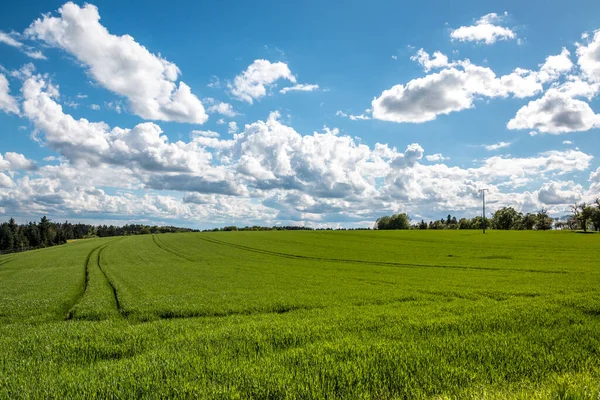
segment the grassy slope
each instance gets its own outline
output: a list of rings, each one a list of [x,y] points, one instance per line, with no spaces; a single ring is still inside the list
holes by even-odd
[[[449,396],[486,398],[541,397],[571,393],[574,398],[596,398],[600,387],[600,273],[598,263],[600,236],[547,232],[490,232],[485,236],[471,232],[253,232],[146,236],[86,241],[0,259],[0,397],[112,397],[150,397],[173,396],[283,398],[427,398]]]

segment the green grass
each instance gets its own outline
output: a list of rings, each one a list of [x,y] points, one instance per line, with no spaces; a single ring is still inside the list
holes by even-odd
[[[390,398],[599,399],[600,387],[600,236],[555,232],[489,232],[485,235],[470,231],[391,231],[248,232],[194,233],[88,240],[48,249],[0,257],[0,397],[11,398],[279,398],[386,399]]]

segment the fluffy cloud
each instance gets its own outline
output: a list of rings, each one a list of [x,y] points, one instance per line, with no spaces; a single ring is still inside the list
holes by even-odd
[[[133,112],[145,119],[197,123],[203,123],[208,119],[203,106],[196,96],[191,93],[190,87],[181,81],[176,84],[180,71],[176,65],[150,52],[128,35],[119,36],[111,34],[99,21],[100,17],[97,7],[90,4],[80,7],[70,1],[57,10],[61,16],[55,17],[46,15],[32,23],[25,33],[30,37],[36,38],[50,45],[58,47],[68,52],[89,68],[90,75],[100,84],[113,92],[126,97]]]
[[[331,131],[306,136],[302,136],[294,130],[278,121],[279,114],[273,112],[266,122],[259,121],[246,126],[244,132],[237,136],[233,149],[235,158],[239,159],[237,171],[246,176],[254,186],[263,190],[274,188],[293,189],[319,197],[338,198],[361,194],[374,190],[374,176],[382,176],[391,167],[383,160],[392,158],[399,164],[406,157],[379,145],[372,153],[368,146],[355,143],[349,136],[340,136]],[[366,175],[374,175],[372,179],[367,179]]]
[[[232,121],[228,123],[228,133],[230,134],[234,134],[238,131],[238,127],[236,122],[234,121]]]
[[[420,78],[412,80],[405,85],[400,84],[382,92],[380,96],[372,101],[373,116],[377,119],[396,122],[408,122],[419,123],[434,120],[437,116],[473,107],[474,100],[478,97],[506,97],[510,95],[517,97],[525,97],[534,95],[542,90],[542,86],[536,80],[532,71],[518,70],[510,74],[498,78],[490,68],[474,65],[464,61],[459,69],[454,67]]]
[[[15,48],[19,49],[21,52],[34,59],[46,59],[42,52],[30,46],[27,46],[18,40],[18,34],[14,33],[8,34],[0,31],[0,42]]]
[[[373,117],[377,119],[396,122],[406,122],[419,123],[435,120],[437,116],[472,108],[476,99],[504,97],[512,96],[518,98],[531,97],[544,91],[544,84],[554,82],[572,69],[573,65],[569,58],[569,53],[565,48],[559,55],[549,56],[537,71],[517,68],[509,74],[497,77],[492,69],[473,64],[468,60],[448,62],[447,57],[440,53],[434,59],[421,49],[412,59],[423,65],[426,71],[435,68],[443,68],[442,70],[410,81],[404,85],[400,84],[384,91],[372,101]],[[556,87],[558,91],[572,95],[592,95],[599,89],[576,77],[569,77],[568,81]]]
[[[507,14],[505,12],[504,16],[500,16],[494,12],[489,14],[485,15],[476,21],[475,25],[467,26],[462,26],[452,31],[450,35],[452,39],[461,41],[478,42],[483,42],[486,44],[492,44],[499,40],[515,39],[517,36],[515,32],[509,28],[498,25],[497,24],[501,23]]]
[[[585,131],[600,126],[600,115],[596,114],[586,102],[572,98],[566,94],[553,88],[548,90],[542,98],[530,102],[519,110],[514,118],[509,121],[507,125],[508,129],[516,130],[523,129],[534,130],[545,133],[555,134],[559,134],[578,131]]]
[[[281,62],[271,63],[269,60],[259,59],[253,62],[243,73],[235,77],[233,84],[228,85],[232,95],[241,100],[252,104],[254,100],[264,97],[267,93],[267,87],[273,85],[278,79],[284,79],[296,84],[296,79],[292,74],[286,63]]]
[[[344,118],[348,118],[353,121],[360,120],[369,120],[372,118],[371,117],[365,114],[361,114],[357,115],[348,114],[340,110],[336,111],[336,116],[339,116]],[[368,113],[372,110],[368,109],[364,111],[366,112],[364,113]]]
[[[0,153],[0,171],[15,170],[35,170],[36,168],[35,163],[31,160],[27,159],[23,154],[12,152],[6,152],[3,157]]]
[[[194,130],[189,133],[192,138],[199,137],[217,138],[220,137],[219,133],[212,131],[208,131]]]
[[[515,188],[525,183],[588,169],[592,156],[577,150],[544,152],[532,157],[492,157],[481,161],[479,166],[467,169],[442,164],[444,156],[437,154],[425,157],[436,164],[423,165],[424,149],[414,142],[401,152],[384,144],[366,145],[331,128],[305,136],[281,122],[277,113],[272,113],[267,120],[249,124],[231,139],[222,140],[212,131],[193,131],[191,143],[170,143],[155,124],[140,124],[132,129],[110,128],[104,124],[75,119],[63,113],[52,97],[58,92],[37,75],[25,82],[23,91],[25,99],[24,113],[44,135],[45,143],[58,151],[64,157],[59,165],[47,165],[25,173],[24,177],[16,179],[7,174],[1,178],[0,207],[32,214],[46,212],[53,215],[102,216],[146,218],[215,223],[271,223],[275,221],[317,224],[365,225],[383,213],[395,212],[400,209],[426,217],[437,217],[440,212],[474,213],[480,205],[478,189],[483,186],[488,187],[495,206],[512,205],[521,210],[532,211],[542,206],[548,189],[518,193]],[[147,190],[147,195],[137,196],[126,192],[109,195],[97,188],[104,186]],[[184,196],[157,194],[152,190],[184,192]],[[19,157],[6,157],[19,164]]]
[[[425,72],[428,72],[432,69],[436,69],[451,66],[446,55],[438,51],[434,52],[432,58],[422,47],[416,54],[410,57],[410,59],[419,63],[423,67]]]
[[[509,142],[502,142],[502,141],[497,143],[489,145],[483,145],[484,148],[489,151],[494,151],[500,149],[509,147],[512,144]]]
[[[216,113],[229,117],[233,117],[237,115],[238,115],[233,109],[232,105],[228,103],[222,102],[220,102],[215,104],[208,107],[207,111],[210,113]]]
[[[38,130],[43,132],[46,144],[63,155],[74,164],[93,167],[106,164],[126,167],[135,172],[140,180],[148,185],[163,189],[178,190],[177,184],[186,189],[191,185],[203,190],[223,190],[228,193],[238,193],[237,184],[224,166],[211,166],[212,154],[195,141],[187,143],[180,141],[172,143],[163,135],[160,127],[153,123],[141,123],[131,129],[113,128],[102,122],[91,122],[83,118],[78,120],[63,112],[62,107],[54,100],[58,95],[58,90],[38,75],[25,81],[23,88],[24,101],[23,106],[24,113],[33,123]],[[164,182],[168,177],[172,180],[169,184]],[[165,174],[158,179],[156,173]]]
[[[600,30],[598,30],[593,33],[592,37],[587,37],[585,44],[578,44],[577,53],[579,66],[585,77],[594,82],[600,82]]]
[[[280,93],[284,94],[293,91],[314,91],[319,89],[319,85],[317,84],[299,84],[290,87],[286,87],[280,90]]]
[[[0,73],[0,110],[10,113],[19,114],[19,108],[16,101],[10,94],[9,83],[5,76]]]
[[[428,155],[425,157],[427,161],[436,162],[447,160],[448,158],[443,156],[441,153],[435,153],[437,154]]]
[[[543,82],[551,81],[557,79],[559,76],[568,72],[573,69],[573,64],[570,58],[570,52],[565,48],[563,48],[560,54],[556,55],[548,56],[545,61],[541,66],[540,64],[539,80]]]
[[[547,205],[566,204],[573,204],[579,202],[581,199],[583,190],[581,185],[576,185],[573,181],[565,182],[556,182],[552,181],[544,184],[538,191],[538,199],[543,203]]]

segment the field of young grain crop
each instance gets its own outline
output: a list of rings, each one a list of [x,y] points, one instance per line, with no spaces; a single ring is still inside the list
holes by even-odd
[[[600,390],[600,235],[548,232],[408,231],[299,231],[293,232],[232,232],[149,235],[83,240],[43,250],[0,256],[0,398],[275,398],[304,399],[472,398],[495,399],[516,398],[599,399]]]

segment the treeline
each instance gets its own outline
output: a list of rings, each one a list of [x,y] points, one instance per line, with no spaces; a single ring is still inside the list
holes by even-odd
[[[160,233],[187,232],[194,231],[191,229],[168,226],[152,226],[137,224],[132,224],[121,226],[105,225],[97,226],[86,224],[73,224],[68,222],[60,223],[51,222],[45,215],[37,222],[32,222],[18,225],[12,217],[8,222],[0,224],[0,252],[14,252],[46,247],[63,244],[70,240],[97,237],[119,236]]]
[[[336,228],[336,229],[328,227],[326,228],[315,228],[303,226],[274,226],[270,227],[264,226],[247,226],[243,227],[231,226],[225,226],[225,227],[209,229],[202,230],[202,232],[211,232],[234,231],[300,231],[298,230],[306,231],[310,231],[317,230],[315,231],[326,230],[369,230],[372,228]]]
[[[566,229],[576,230],[581,229],[585,231],[591,230],[600,231],[600,199],[591,205],[587,204],[576,205],[572,207],[573,214],[564,221],[557,220],[549,217],[547,210],[543,209],[536,213],[521,213],[510,207],[504,207],[496,211],[490,219],[479,216],[472,218],[458,218],[449,215],[445,218],[427,223],[423,220],[412,225],[408,214],[402,213],[382,217],[377,219],[374,228],[382,230],[399,229],[483,229],[484,225],[487,229],[508,230],[535,230]]]

